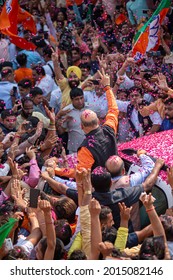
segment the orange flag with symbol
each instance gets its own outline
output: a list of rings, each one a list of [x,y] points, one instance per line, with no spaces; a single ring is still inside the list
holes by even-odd
[[[31,50],[35,50],[36,46],[32,43],[19,36],[18,35],[18,29],[17,24],[20,23],[23,24],[24,28],[26,28],[27,24],[25,23],[28,21],[32,22],[31,28],[29,30],[35,34],[36,34],[36,27],[34,27],[35,23],[32,17],[28,12],[24,13],[22,20],[20,19],[21,11],[22,10],[19,5],[17,0],[7,0],[4,5],[2,11],[0,15],[0,32],[8,36],[9,36],[10,41],[17,46],[22,49]],[[20,20],[18,22],[18,15]],[[30,15],[32,19],[30,19],[29,16]]]

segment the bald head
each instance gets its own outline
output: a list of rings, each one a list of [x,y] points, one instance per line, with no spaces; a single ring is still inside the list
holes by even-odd
[[[109,172],[110,172],[112,177],[114,177],[118,176],[123,175],[122,172],[124,169],[124,163],[123,161],[119,156],[115,155],[113,156],[111,156],[106,162],[106,167]]]
[[[90,128],[94,129],[98,127],[99,126],[98,119],[96,113],[91,110],[87,109],[83,111],[81,115],[81,122],[83,126],[87,128],[87,127]]]

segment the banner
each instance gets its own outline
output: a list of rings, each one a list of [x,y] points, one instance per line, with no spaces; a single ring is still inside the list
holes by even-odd
[[[132,54],[133,56],[136,61],[140,61],[142,59],[146,52],[152,51],[156,51],[158,49],[160,42],[160,27],[168,11],[171,4],[171,0],[162,0],[160,4],[149,20],[142,26],[136,34],[134,38],[134,45],[132,50]]]

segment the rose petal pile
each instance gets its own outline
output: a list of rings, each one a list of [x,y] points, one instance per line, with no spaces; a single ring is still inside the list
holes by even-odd
[[[120,151],[124,149],[132,148],[135,150],[142,149],[146,150],[147,154],[152,156],[155,158],[161,158],[165,160],[165,164],[169,166],[173,166],[173,130],[169,130],[161,132],[152,134],[153,135],[146,136],[139,138],[137,138],[131,141],[124,143],[123,143],[118,146],[118,150],[119,156],[131,162],[132,163],[139,165],[139,160],[136,156],[132,156],[126,155]],[[159,175],[163,180],[167,181],[167,175],[165,171],[160,171]]]

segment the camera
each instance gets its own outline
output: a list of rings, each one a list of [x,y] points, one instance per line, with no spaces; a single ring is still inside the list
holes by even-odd
[[[33,129],[32,123],[31,122],[27,122],[29,123],[24,124],[24,129],[27,131],[31,129]]]
[[[67,28],[67,26],[64,32],[61,36],[59,45],[59,49],[62,50],[70,51],[72,47],[72,34],[70,28]]]

